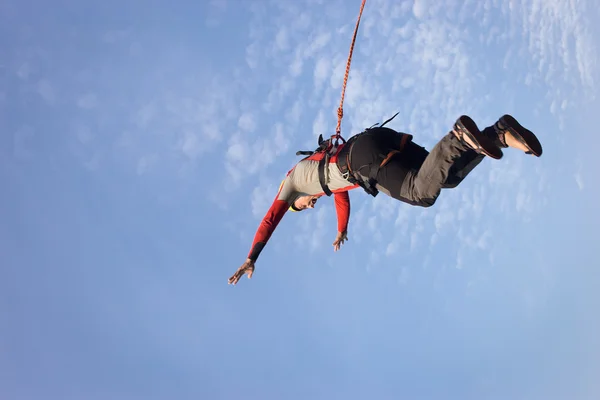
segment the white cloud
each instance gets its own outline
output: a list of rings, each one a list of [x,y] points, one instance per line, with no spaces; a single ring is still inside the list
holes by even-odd
[[[242,139],[239,134],[235,135],[230,139],[227,151],[227,159],[233,163],[242,165],[246,163],[248,156],[248,152],[247,145]]]
[[[260,57],[259,50],[259,44],[258,42],[254,42],[249,44],[246,48],[246,61],[248,65],[251,69],[255,69],[258,65],[258,61]]]
[[[464,257],[461,249],[459,249],[457,253],[455,265],[455,268],[460,270],[464,268],[465,264],[464,261]]]
[[[228,178],[227,184],[222,185],[224,189],[230,192],[234,191],[240,184],[242,180],[243,176],[243,171],[234,165],[230,163],[226,163],[225,168]]]
[[[277,33],[275,39],[275,43],[279,51],[284,51],[288,49],[289,47],[289,41],[288,32],[286,28],[287,27],[282,26]]]
[[[252,214],[255,218],[261,219],[267,211],[271,205],[277,192],[278,185],[274,185],[273,181],[262,180],[261,183],[252,190],[251,202]]]
[[[295,54],[295,57],[293,61],[290,65],[290,69],[289,70],[291,77],[297,77],[301,74],[304,63],[303,56],[302,58],[302,53],[299,48],[298,48]]]
[[[378,211],[381,218],[387,221],[392,219],[396,210],[398,206],[398,202],[390,197],[388,196],[382,195],[378,196],[372,200],[374,206]]]
[[[273,126],[268,135],[258,138],[254,138],[242,135],[238,133],[231,136],[225,158],[226,169],[231,180],[223,183],[230,188],[240,183],[242,177],[254,175],[259,173],[272,163],[276,162],[277,158],[288,151],[290,143],[290,139],[283,124],[279,123]]]
[[[188,130],[185,130],[180,140],[180,148],[183,154],[192,160],[196,159],[201,153],[203,149],[198,134]]]
[[[152,163],[162,162],[161,170],[171,169],[180,173],[185,169],[192,171],[188,167],[202,159],[208,152],[213,151],[219,142],[226,141],[221,132],[221,128],[238,122],[239,116],[231,95],[236,89],[231,79],[229,85],[222,85],[221,77],[217,76],[203,83],[203,90],[199,90],[190,84],[186,85],[189,91],[170,92],[157,90],[153,96],[141,98],[138,103],[132,105],[129,117],[130,124],[116,141],[115,149],[128,158],[132,168],[137,171],[140,163],[145,174],[151,171],[145,166],[148,161],[143,157],[151,157]]]
[[[574,176],[574,178],[579,189],[581,192],[584,188],[584,184],[582,176],[580,173],[575,173]]]
[[[481,235],[477,241],[477,245],[481,250],[485,250],[489,248],[490,244],[490,239],[491,241],[492,235],[491,230],[488,229]]]
[[[273,112],[282,106],[283,99],[293,91],[295,87],[295,82],[286,75],[278,79],[271,89],[268,96],[266,101],[263,106],[263,109],[267,112]]]
[[[331,74],[331,61],[326,57],[319,57],[315,65],[314,74],[315,85],[319,90],[323,84]]]
[[[313,126],[312,131],[313,137],[318,137],[321,133],[324,137],[328,137],[327,133],[328,131],[327,127],[327,123],[323,110],[319,110],[318,114],[313,122]],[[311,138],[310,142],[311,144],[315,142]]]
[[[440,210],[436,213],[434,218],[436,230],[439,233],[443,232],[446,227],[452,227],[455,221],[455,213],[450,208],[449,203],[442,200],[439,206]]]
[[[325,48],[328,43],[330,42],[331,38],[331,34],[329,30],[325,30],[317,33],[313,38],[313,39],[305,49],[304,57],[308,58],[309,57],[314,57],[316,53]]]
[[[583,173],[582,171],[584,170],[583,166],[583,162],[582,158],[578,157],[576,163],[576,171],[574,174],[574,179],[576,183],[579,190],[583,191],[585,187],[584,182]]]
[[[385,255],[388,257],[389,257],[397,253],[399,249],[399,245],[397,241],[394,240],[388,244],[385,251]]]
[[[269,142],[274,146],[270,149],[274,152],[276,156],[284,154],[288,151],[290,144],[290,140],[289,136],[286,131],[283,124],[279,123],[274,126],[274,131],[273,140]]]
[[[299,229],[297,235],[293,240],[300,240],[306,243],[306,251],[315,252],[331,245],[335,237],[336,232],[335,228],[334,210],[331,204],[327,204],[321,203],[315,210],[305,211],[287,217],[297,217]],[[329,238],[328,235],[334,235]]]
[[[430,240],[430,244],[429,246],[430,250],[437,244],[439,239],[439,235],[438,233],[434,233],[431,237]]]
[[[429,7],[428,1],[426,0],[414,0],[413,9],[412,9],[414,16],[418,19],[424,19],[427,13],[427,11]]]
[[[398,214],[396,219],[394,223],[395,227],[398,227],[407,226],[409,222],[410,216],[410,209],[407,205],[401,204],[397,207],[398,213]]]
[[[530,191],[522,185],[520,189],[517,193],[516,200],[516,208],[517,212],[531,211],[532,207],[532,197]]]
[[[530,0],[521,2],[510,15],[514,26],[520,26],[525,37],[527,45],[526,49],[531,57],[530,65],[537,66],[537,73],[533,78],[544,83],[549,90],[553,99],[562,97],[566,95],[580,97],[582,93],[592,97],[596,94],[596,83],[593,72],[597,70],[598,60],[598,49],[595,44],[586,14],[587,2],[580,2],[576,8],[571,3],[558,0],[543,1],[539,0]],[[571,92],[567,93],[565,84],[571,86]],[[516,36],[513,31],[511,37]]]
[[[256,121],[255,117],[252,113],[248,112],[244,112],[240,117],[238,121],[238,127],[242,130],[248,132],[253,132],[256,128]]]
[[[369,230],[373,233],[377,231],[378,227],[377,220],[377,216],[371,215],[367,220],[367,226]]]
[[[414,252],[417,247],[419,240],[420,234],[417,232],[412,232],[410,238],[410,252]]]
[[[287,122],[286,126],[293,126],[298,124],[302,115],[303,111],[303,103],[301,98],[298,98],[294,103],[292,107],[287,110],[286,114]]]
[[[351,234],[354,236],[355,242],[359,242],[369,235],[367,233],[363,227],[365,226],[367,218],[367,208],[363,205],[359,206],[354,202],[352,202],[352,196],[351,199],[352,205],[349,226],[349,238]]]

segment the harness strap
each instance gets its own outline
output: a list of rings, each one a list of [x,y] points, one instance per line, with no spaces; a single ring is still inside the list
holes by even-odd
[[[375,197],[378,193],[376,186],[376,178],[380,165],[376,164],[377,163],[371,165],[368,178],[358,172],[351,169],[351,157],[352,149],[355,143],[356,138],[363,133],[351,137],[341,151],[338,157],[338,167],[341,172],[351,184],[357,184],[367,193]]]
[[[400,145],[399,149],[394,149],[389,152],[384,158],[379,167],[380,168],[384,167],[395,155],[401,153],[409,140],[411,139],[411,136],[407,134],[403,134],[400,141]]]
[[[367,131],[373,129],[373,128],[378,126],[381,127],[385,126],[385,125],[393,120],[399,113],[398,111],[396,114],[395,114],[387,120],[385,121],[380,125],[377,123],[374,124],[370,127],[366,129]]]
[[[386,126],[385,125],[393,120],[399,113],[398,111],[396,114],[395,114],[387,120],[386,121],[382,123],[380,127]]]
[[[329,153],[327,152],[326,151],[324,155],[319,162],[318,167],[319,182],[323,191],[327,196],[331,196],[333,194],[332,193],[327,184],[325,176],[325,169],[328,165],[329,161]]]

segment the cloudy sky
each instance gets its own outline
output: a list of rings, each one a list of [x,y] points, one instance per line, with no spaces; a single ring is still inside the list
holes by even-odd
[[[598,217],[600,42],[600,11],[594,0],[368,0],[364,10],[346,93],[342,133],[346,138],[399,112],[389,127],[415,135],[415,141],[431,149],[461,113],[471,115],[482,128],[509,112],[537,134],[545,147],[542,159],[507,150],[502,160],[485,160],[458,189],[443,192],[434,208],[423,209],[353,190],[349,240],[337,254],[331,250],[337,227],[333,202],[326,198],[312,211],[286,215],[258,261],[253,279],[229,287],[227,279],[245,259],[257,227],[285,174],[299,159],[294,152],[314,148],[317,135],[334,133],[345,63],[361,1],[324,0],[86,1],[2,0],[0,8],[0,398],[8,400],[315,399],[600,399],[600,275]]]

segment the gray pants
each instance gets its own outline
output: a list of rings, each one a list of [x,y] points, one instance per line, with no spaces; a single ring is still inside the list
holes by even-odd
[[[450,132],[437,143],[430,152],[414,143],[401,154],[382,169],[378,178],[378,189],[396,199],[416,206],[429,207],[435,203],[443,188],[456,188],[474,168],[482,161],[485,156],[477,153],[465,145]],[[397,175],[395,169],[404,168],[406,174],[400,183],[392,178]],[[494,128],[489,127],[482,133],[493,134],[489,130]],[[411,157],[411,161],[407,163],[404,157]],[[406,169],[408,163],[408,172]]]

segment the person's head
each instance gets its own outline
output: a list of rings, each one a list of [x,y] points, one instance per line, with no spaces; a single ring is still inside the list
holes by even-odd
[[[310,209],[314,208],[319,196],[309,195],[304,195],[306,196],[301,196],[299,197],[293,202],[292,207],[294,211],[300,211],[311,208]]]

